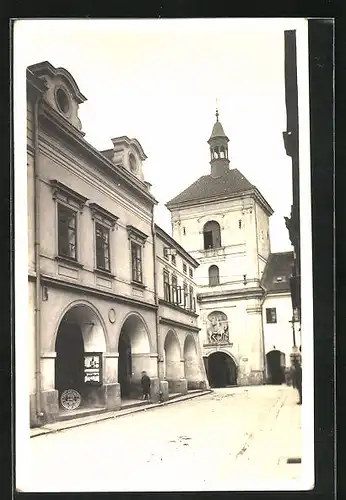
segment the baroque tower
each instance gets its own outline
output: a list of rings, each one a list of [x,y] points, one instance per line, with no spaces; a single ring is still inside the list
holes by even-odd
[[[229,139],[225,133],[216,109],[216,119],[208,143],[210,150],[210,174],[201,177],[166,204],[171,213],[173,237],[201,264],[196,271],[202,348],[206,369],[211,386],[260,384],[264,381],[265,360],[262,316],[263,290],[260,285],[262,275],[270,253],[269,218],[273,210],[256,187],[252,184],[235,168],[230,168],[228,148]]]

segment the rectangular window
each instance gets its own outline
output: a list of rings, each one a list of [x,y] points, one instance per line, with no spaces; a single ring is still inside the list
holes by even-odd
[[[76,228],[77,224],[76,217],[76,212],[73,210],[58,203],[58,255],[63,257],[67,257],[76,260],[77,258],[77,243]]]
[[[174,304],[178,304],[178,294],[177,281],[177,277],[173,275],[172,276],[172,301]]]
[[[96,250],[96,265],[97,269],[101,269],[106,271],[110,271],[110,265],[109,242],[109,229],[100,224],[95,223]]]
[[[131,247],[132,269],[132,281],[139,283],[142,283],[142,247],[138,244],[132,241],[131,243]]]
[[[193,275],[193,272],[192,268],[189,268],[189,275],[192,279]]]
[[[183,303],[185,308],[187,308],[188,304],[188,287],[187,283],[184,283],[183,286],[183,292],[184,298]]]
[[[164,258],[168,260],[169,258],[168,253],[168,249],[167,247],[163,247],[163,252]]]
[[[176,256],[175,255],[171,255],[171,261],[173,265],[176,265]]]
[[[277,321],[276,308],[266,308],[266,322],[269,323],[277,323]]]
[[[187,266],[184,262],[183,264],[183,271],[186,275],[187,271]]]
[[[170,301],[170,290],[169,277],[169,273],[166,271],[163,272],[164,290],[164,300],[169,301]]]
[[[189,309],[192,310],[194,309],[194,302],[193,298],[194,300],[193,293],[193,287],[191,286],[189,286]]]

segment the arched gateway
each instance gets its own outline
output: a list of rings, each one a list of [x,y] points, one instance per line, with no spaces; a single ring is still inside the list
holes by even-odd
[[[216,388],[232,386],[237,385],[237,367],[232,357],[226,353],[222,351],[212,352],[208,357],[205,358],[206,370],[210,386]]]
[[[276,349],[274,349],[266,354],[268,374],[268,383],[275,385],[281,385],[284,381],[285,377],[284,373],[285,367],[285,354],[280,351]]]
[[[104,406],[104,400],[101,388],[103,384],[102,368],[103,354],[106,350],[105,332],[98,313],[90,306],[86,304],[78,304],[71,307],[64,315],[59,324],[55,344],[56,357],[55,368],[55,387],[58,391],[59,405],[69,409],[74,409],[78,406]],[[71,394],[73,390],[80,395],[80,402],[69,400],[65,394]]]

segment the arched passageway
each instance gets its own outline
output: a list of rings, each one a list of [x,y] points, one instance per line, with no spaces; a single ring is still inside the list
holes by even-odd
[[[231,356],[230,356],[224,352],[216,352],[209,355],[206,359],[206,370],[210,386],[216,388],[232,386],[237,385],[237,368],[235,363]]]
[[[203,379],[200,367],[199,362],[195,340],[192,335],[188,334],[186,338],[184,344],[184,367],[185,377],[187,381],[187,385],[188,389],[198,389]]]
[[[165,376],[168,381],[178,380],[181,376],[181,359],[180,348],[178,340],[176,336],[171,329],[167,334],[165,339],[164,348],[165,372]]]
[[[141,390],[140,383],[142,370],[147,371],[150,377],[151,373],[150,345],[146,326],[142,318],[135,314],[130,314],[125,321],[121,329],[118,346],[119,359],[118,360],[118,381],[120,384],[121,397],[124,398],[138,397]]]
[[[273,350],[268,352],[266,356],[267,363],[268,377],[268,383],[275,385],[279,385],[283,383],[285,378],[284,372],[285,370],[284,364],[285,354],[278,350]]]
[[[95,311],[87,305],[81,304],[72,307],[66,312],[61,321],[57,333],[55,347],[56,354],[55,371],[55,387],[58,392],[59,403],[66,407],[65,391],[70,390],[77,391],[81,397],[80,406],[103,406],[103,401],[99,389],[103,385],[102,364],[102,355],[106,350],[105,334],[99,318]],[[74,410],[74,405],[71,400],[69,406]]]

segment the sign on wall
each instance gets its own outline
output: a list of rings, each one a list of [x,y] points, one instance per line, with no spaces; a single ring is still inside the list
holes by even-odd
[[[102,385],[102,353],[91,352],[93,353],[84,353],[84,382],[88,384],[96,385]]]

